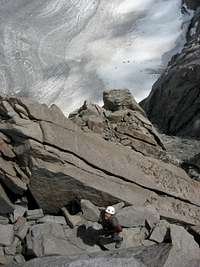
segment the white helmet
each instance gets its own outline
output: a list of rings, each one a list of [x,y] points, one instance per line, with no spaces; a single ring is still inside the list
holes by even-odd
[[[108,206],[105,211],[107,213],[113,215],[115,214],[115,208],[112,206]]]

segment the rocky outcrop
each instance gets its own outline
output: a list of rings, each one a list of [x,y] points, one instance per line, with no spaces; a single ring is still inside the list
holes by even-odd
[[[84,131],[97,133],[105,140],[131,148],[135,151],[153,157],[159,158],[161,154],[164,154],[165,148],[158,133],[147,118],[144,112],[134,99],[129,90],[125,89],[121,90],[114,89],[114,90],[104,92],[103,97],[104,104],[103,108],[95,104],[85,102],[81,108],[69,115],[69,118],[83,129]]]
[[[200,138],[200,122],[199,117],[200,113],[199,109],[200,95],[199,88],[200,78],[199,74],[200,66],[200,45],[199,41],[200,25],[200,10],[197,9],[189,27],[187,35],[187,42],[181,53],[172,58],[167,68],[158,80],[154,85],[150,94],[146,100],[142,102],[142,104],[151,122],[164,132],[170,135],[189,136],[191,137]]]

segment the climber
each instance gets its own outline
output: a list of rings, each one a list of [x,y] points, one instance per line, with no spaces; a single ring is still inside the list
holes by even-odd
[[[108,206],[106,209],[101,212],[100,217],[98,223],[100,223],[101,224],[103,228],[99,233],[99,244],[102,245],[102,236],[107,237],[111,237],[108,239],[112,241],[110,242],[115,242],[115,248],[120,248],[122,243],[123,239],[120,235],[120,234],[122,231],[122,227],[119,223],[117,218],[115,216],[115,208],[111,206]]]

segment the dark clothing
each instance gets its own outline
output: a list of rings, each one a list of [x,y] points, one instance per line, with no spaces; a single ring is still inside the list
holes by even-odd
[[[120,237],[119,233],[122,232],[122,228],[118,221],[118,220],[114,215],[108,219],[105,219],[105,211],[102,211],[100,215],[100,218],[98,222],[102,225],[103,229],[99,231],[99,240],[101,240],[101,236],[105,236],[106,238],[110,236],[110,238],[109,238],[111,242],[115,242],[116,244],[122,242],[123,238],[121,237]],[[101,241],[100,242],[101,244]]]
[[[100,218],[98,222],[102,225],[103,229],[103,230],[107,231],[107,232],[112,234],[113,233],[118,233],[122,232],[122,228],[118,221],[118,220],[114,215],[110,218],[109,219],[105,219],[105,211],[102,211],[100,215]]]

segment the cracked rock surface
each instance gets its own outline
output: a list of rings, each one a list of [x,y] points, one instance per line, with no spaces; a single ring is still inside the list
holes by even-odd
[[[127,90],[113,90],[104,94],[104,99],[109,96],[109,100],[103,108],[93,104],[86,104],[67,119],[56,105],[49,107],[25,98],[0,98],[0,105],[0,154],[0,230],[5,234],[0,237],[2,252],[0,256],[0,263],[4,264],[9,262],[22,267],[24,262],[33,258],[52,256],[51,263],[62,264],[63,259],[68,266],[75,264],[96,264],[107,261],[112,265],[127,264],[144,267],[149,265],[156,266],[168,266],[175,261],[179,245],[181,244],[182,257],[186,258],[187,242],[179,238],[184,238],[194,245],[194,253],[189,253],[186,263],[197,262],[199,258],[199,249],[192,236],[183,228],[169,228],[174,235],[168,238],[153,238],[160,241],[149,240],[154,227],[160,233],[160,218],[176,224],[196,226],[200,224],[200,182],[191,179],[184,170],[166,159],[168,155],[159,135],[147,118],[143,110],[135,103],[133,98]],[[97,244],[98,236],[101,226],[97,223],[99,214],[103,207],[116,204],[117,217],[124,228],[122,234],[124,241],[118,254],[114,253],[114,244],[105,243],[105,249],[111,250],[110,254],[102,254],[101,248]],[[125,253],[123,249],[137,246],[141,247],[134,256]],[[135,145],[128,146],[121,141],[128,138],[134,144],[138,143],[137,150]],[[39,267],[47,263],[49,258],[36,261]],[[113,137],[118,135],[120,129],[121,135],[113,140],[108,133],[108,128]],[[154,260],[149,257],[150,252],[159,255]],[[65,256],[70,258],[54,258],[54,256]],[[172,238],[176,234],[176,241]],[[149,247],[158,244],[154,247]]]

